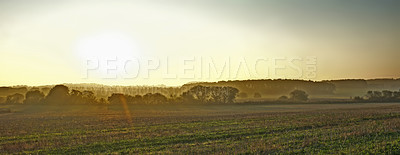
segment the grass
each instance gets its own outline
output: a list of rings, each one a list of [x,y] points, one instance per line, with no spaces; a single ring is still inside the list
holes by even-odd
[[[13,109],[12,113],[0,114],[0,153],[58,154],[63,153],[73,154],[92,153],[145,153],[156,154],[160,153],[175,154],[211,153],[222,154],[252,154],[311,153],[346,153],[359,154],[374,153],[396,154],[400,153],[400,104],[393,103],[371,104],[313,104],[259,105],[152,105],[148,106],[138,105],[129,107],[130,118],[121,107],[85,106],[2,106]]]

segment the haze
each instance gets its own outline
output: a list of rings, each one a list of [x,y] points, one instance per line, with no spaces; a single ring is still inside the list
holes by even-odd
[[[352,78],[399,78],[400,54],[400,2],[395,0],[325,0],[308,0],[304,1],[290,0],[244,0],[192,1],[182,0],[164,1],[160,0],[130,1],[17,1],[0,1],[0,66],[0,85],[38,85],[64,83],[95,83],[117,85],[179,85],[193,81],[213,81],[239,79],[251,79],[278,78],[282,76],[267,74],[248,75],[242,72],[237,77],[206,78],[202,77],[190,78],[164,78],[162,69],[153,71],[148,78],[125,79],[121,78],[107,79],[96,73],[88,78],[82,78],[87,68],[86,60],[91,57],[141,58],[146,57],[210,57],[215,60],[222,60],[228,57],[237,58],[249,58],[249,66],[255,58],[287,58],[298,57],[303,59],[309,56],[317,57],[316,76],[308,79],[314,80]],[[279,73],[286,78],[300,78],[293,75],[292,70],[288,69]],[[267,63],[257,67],[258,72],[269,72]],[[173,65],[168,68],[177,71],[178,67]],[[300,79],[307,79],[304,75]],[[301,67],[302,62],[297,62]]]

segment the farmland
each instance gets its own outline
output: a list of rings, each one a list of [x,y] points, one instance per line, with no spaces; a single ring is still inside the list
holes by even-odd
[[[400,104],[394,103],[359,103],[354,104],[264,104],[242,105],[238,104],[226,105],[133,105],[129,107],[115,106],[99,106],[77,105],[66,106],[52,105],[2,105],[1,108],[10,108],[13,112],[0,114],[0,154],[9,153],[18,153],[49,154],[70,153],[74,154],[87,153],[178,153],[186,154],[191,153],[214,153],[218,154],[245,153],[273,153],[377,153],[400,154]]]

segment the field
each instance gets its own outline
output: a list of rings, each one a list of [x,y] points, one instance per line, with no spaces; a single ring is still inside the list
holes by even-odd
[[[200,153],[205,154],[214,153],[218,154],[247,153],[253,154],[306,153],[377,153],[400,154],[400,104],[395,103],[363,104],[326,104],[244,105],[136,105],[125,108],[121,107],[91,106],[36,106],[4,105],[0,107],[12,108],[12,113],[0,114],[0,154],[11,153],[54,154],[67,153],[71,154],[94,153],[150,153],[185,154]]]

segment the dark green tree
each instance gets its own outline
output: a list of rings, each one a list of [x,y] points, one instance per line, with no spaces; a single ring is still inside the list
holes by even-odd
[[[6,101],[6,103],[11,104],[19,104],[23,103],[24,97],[23,95],[19,93],[15,93],[15,94],[7,96]]]
[[[108,101],[110,104],[117,105],[121,105],[125,103],[127,103],[127,99],[125,95],[120,93],[113,93],[109,98],[108,96]]]
[[[307,101],[308,99],[308,95],[305,91],[299,90],[295,90],[291,92],[290,95],[290,99],[294,101]]]
[[[167,103],[167,98],[163,95],[159,93],[153,93],[155,94],[149,93],[147,95],[146,93],[143,97],[143,102],[145,102],[147,104],[163,104]]]
[[[38,90],[32,90],[34,91],[29,91],[26,93],[24,103],[27,104],[34,104],[41,103],[43,100],[45,96],[43,93]]]
[[[69,88],[67,86],[61,85],[56,85],[56,86],[52,88],[49,92],[49,93],[46,97],[45,102],[48,104],[68,104],[69,101],[70,103],[70,99]]]

